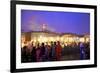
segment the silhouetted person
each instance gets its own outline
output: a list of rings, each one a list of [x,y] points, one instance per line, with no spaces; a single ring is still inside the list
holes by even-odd
[[[50,44],[49,46],[47,42],[46,41],[45,50],[45,58],[47,62],[50,58],[49,56],[50,52]]]
[[[56,60],[59,61],[61,60],[61,56],[62,48],[59,41],[57,42],[56,51]]]
[[[54,42],[51,42],[51,49],[50,54],[51,60],[55,61],[56,59],[56,42],[52,43]]]
[[[42,61],[45,61],[45,47],[43,42],[41,45],[41,51],[40,56],[41,54]]]
[[[36,62],[36,49],[34,45],[32,49],[31,56],[32,62]]]
[[[21,53],[22,57],[20,58],[22,58],[22,62],[26,62],[27,60],[27,56],[26,52],[27,46],[23,46],[25,47],[21,48]]]
[[[41,50],[38,42],[38,45],[36,47],[36,61],[39,62],[40,62],[40,54]]]
[[[80,58],[81,60],[85,59],[85,53],[84,48],[85,48],[83,43],[80,43]]]

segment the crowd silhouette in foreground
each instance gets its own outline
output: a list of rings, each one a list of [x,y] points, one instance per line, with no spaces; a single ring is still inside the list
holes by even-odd
[[[86,44],[82,43],[75,44],[77,43],[75,43],[71,45],[64,45],[63,48],[61,44],[58,40],[57,42],[51,42],[49,45],[48,42],[44,43],[41,43],[37,42],[34,46],[33,42],[29,43],[28,45],[24,45],[21,49],[21,61],[22,63],[25,62],[23,63],[28,62],[38,62],[53,61],[62,61],[62,56],[63,52],[67,52],[63,50],[68,48],[66,47],[68,47],[72,48],[77,46],[79,48],[80,60],[89,59],[90,57],[90,50],[86,50],[89,49],[89,43]]]

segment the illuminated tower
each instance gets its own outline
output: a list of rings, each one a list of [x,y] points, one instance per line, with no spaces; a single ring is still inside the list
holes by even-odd
[[[46,31],[47,29],[47,25],[46,24],[42,24],[42,31]]]

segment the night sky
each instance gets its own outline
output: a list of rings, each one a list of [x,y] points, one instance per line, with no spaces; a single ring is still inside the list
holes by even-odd
[[[34,29],[39,29],[36,27],[42,26],[40,25],[45,24],[49,27],[47,28],[50,29],[56,32],[63,33],[69,33],[84,34],[89,34],[90,32],[90,14],[88,13],[70,12],[62,12],[44,11],[28,10],[21,10],[21,27],[22,31],[27,32],[32,31]]]

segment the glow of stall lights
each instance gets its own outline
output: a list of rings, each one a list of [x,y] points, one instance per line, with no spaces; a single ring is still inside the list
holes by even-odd
[[[57,37],[57,41],[59,41],[59,37]]]
[[[22,48],[26,45],[24,43],[21,43],[21,48]]]
[[[80,38],[80,42],[84,42],[85,41],[84,38]]]
[[[65,47],[66,46],[69,44],[65,43]]]
[[[41,40],[42,39],[38,38],[38,41],[41,42]]]
[[[43,39],[43,42],[47,42],[47,38],[45,36]]]
[[[51,38],[50,36],[50,40],[53,41],[54,41],[52,36]]]
[[[42,36],[38,37],[41,38],[42,38]]]
[[[61,37],[61,41],[64,41],[63,37],[62,39]]]
[[[69,38],[69,42],[73,42],[74,41],[73,38]]]
[[[86,42],[89,42],[89,38],[86,38]]]
[[[25,42],[25,37],[22,37],[21,40],[21,42]]]
[[[36,42],[36,39],[32,39],[31,41]]]

